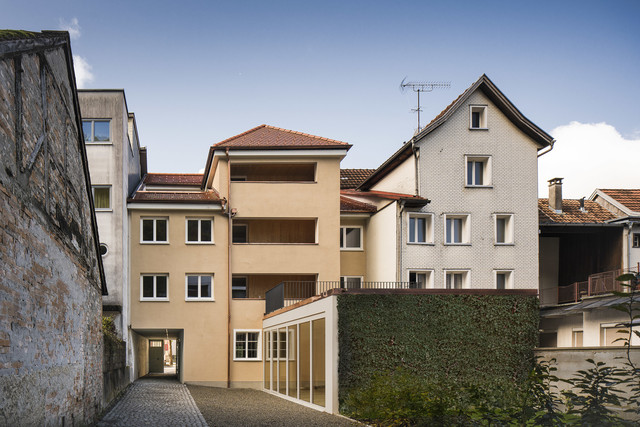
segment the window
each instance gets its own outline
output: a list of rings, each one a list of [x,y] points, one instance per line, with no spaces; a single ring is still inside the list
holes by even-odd
[[[513,235],[513,214],[495,214],[495,245],[506,245],[513,244],[514,240]]]
[[[491,187],[491,156],[465,156],[466,166],[466,173],[465,171],[466,178],[465,182],[467,187]]]
[[[434,287],[432,285],[431,278],[432,276],[431,271],[409,271],[409,288],[414,289],[422,289]]]
[[[259,330],[248,330],[244,331],[240,330],[234,330],[234,360],[261,360],[260,356],[261,352],[260,343],[261,343]]]
[[[409,219],[408,232],[409,236],[408,241],[410,243],[433,243],[433,239],[432,214],[423,215],[425,214],[409,214]]]
[[[141,218],[141,243],[168,243],[168,218]]]
[[[141,284],[140,299],[141,301],[150,300],[166,301],[169,299],[168,294],[168,275],[165,274],[161,275],[141,275]]]
[[[469,244],[469,215],[457,215],[445,214],[445,244]]]
[[[581,329],[574,329],[572,332],[572,346],[575,347],[583,347],[583,330]]]
[[[107,255],[108,251],[108,247],[106,244],[102,243],[101,243],[99,247],[100,255],[104,257],[105,256]]]
[[[487,129],[487,105],[470,105],[470,129]]]
[[[93,186],[92,189],[93,192],[94,206],[96,210],[111,210],[110,201],[110,186]]]
[[[232,277],[232,298],[247,298],[247,277]]]
[[[213,220],[209,218],[205,219],[186,219],[186,243],[213,243]]]
[[[189,301],[198,300],[206,300],[213,301],[213,275],[187,275],[186,278],[185,300]]]
[[[346,289],[360,289],[362,286],[362,277],[358,276],[341,276],[340,279],[340,287]]]
[[[248,224],[233,224],[232,229],[232,243],[248,243]]]
[[[539,347],[550,348],[557,347],[557,331],[543,331],[541,330],[539,334]]]
[[[632,247],[635,248],[640,248],[640,233],[633,233],[633,238]]]
[[[107,143],[111,141],[110,134],[110,120],[83,120],[82,124],[83,128],[84,138],[86,143]]]
[[[468,281],[469,271],[467,270],[454,271],[450,270],[445,270],[445,289],[459,289],[468,288]]]
[[[343,250],[357,250],[362,249],[362,227],[340,227],[340,248]]]
[[[496,289],[513,289],[513,270],[495,270],[494,273],[495,281],[495,285]]]
[[[624,341],[618,339],[628,339],[629,337],[628,333],[618,332],[621,330],[628,330],[628,326],[624,326],[615,324],[601,324],[601,346],[624,346]]]

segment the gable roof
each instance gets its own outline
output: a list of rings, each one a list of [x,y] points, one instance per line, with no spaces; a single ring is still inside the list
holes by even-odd
[[[357,187],[373,173],[376,169],[340,169],[340,189],[352,189]]]
[[[584,200],[585,211],[580,210],[580,200],[572,199],[562,199],[562,213],[557,213],[549,206],[549,202],[547,198],[538,199],[539,225],[564,224],[603,224],[610,220],[614,219],[615,215],[594,201]]]
[[[339,141],[290,130],[284,129],[263,124],[240,134],[227,139],[213,145],[213,148],[225,148],[242,150],[265,149],[332,149],[336,148],[349,149],[351,144]]]
[[[447,121],[466,101],[476,90],[480,90],[522,131],[538,144],[540,150],[548,146],[552,146],[554,139],[548,134],[524,116],[484,73],[480,78],[469,87],[441,112],[420,132],[407,142],[378,168],[359,188],[366,190],[370,188],[411,155],[413,151],[413,143],[423,138]]]
[[[627,211],[628,214],[636,213],[640,213],[640,189],[597,189],[595,193],[603,193],[608,196],[620,205],[621,209]]]

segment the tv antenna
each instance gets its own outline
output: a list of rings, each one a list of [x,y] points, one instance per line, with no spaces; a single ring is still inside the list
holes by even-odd
[[[417,122],[418,126],[417,129],[416,134],[422,130],[420,122],[420,113],[422,110],[420,104],[420,92],[430,92],[436,89],[441,89],[450,88],[451,82],[405,82],[406,76],[402,81],[400,85],[400,90],[404,91],[410,88],[417,93],[417,108],[410,110],[417,113]]]

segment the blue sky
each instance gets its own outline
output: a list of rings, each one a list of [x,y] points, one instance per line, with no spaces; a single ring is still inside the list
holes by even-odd
[[[451,81],[451,87],[422,95],[423,123],[427,122],[485,72],[528,118],[558,139],[555,150],[540,158],[540,182],[558,176],[565,177],[565,194],[571,197],[588,196],[595,187],[640,188],[637,160],[640,156],[640,69],[640,1],[546,1],[528,2],[332,1],[312,2],[292,1],[176,2],[158,1],[1,1],[0,28],[35,30],[70,28],[79,30],[72,39],[72,51],[89,65],[93,79],[84,84],[88,88],[125,88],[129,110],[136,113],[141,142],[149,148],[149,167],[151,172],[196,172],[204,166],[209,145],[263,123],[349,142],[354,144],[342,167],[376,167],[412,135],[416,125],[414,93],[398,90],[403,77],[411,81]],[[541,183],[540,196],[546,196],[546,190]]]

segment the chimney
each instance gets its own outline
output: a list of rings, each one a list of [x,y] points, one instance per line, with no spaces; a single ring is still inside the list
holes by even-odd
[[[147,173],[147,151],[146,147],[140,147],[139,152],[140,158],[141,176],[144,177]]]
[[[580,204],[580,211],[583,212],[587,212],[585,206],[585,197],[583,197],[579,200]]]
[[[550,208],[557,213],[562,213],[562,182],[563,178],[554,178],[549,181],[549,194],[548,199]]]

